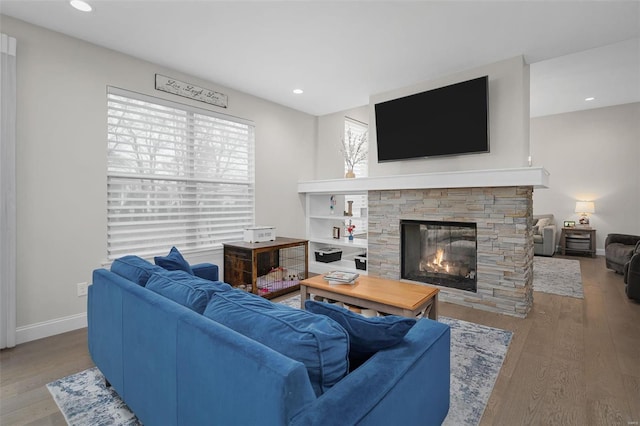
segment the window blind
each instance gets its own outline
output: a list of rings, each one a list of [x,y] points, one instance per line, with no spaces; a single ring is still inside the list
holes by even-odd
[[[107,212],[108,232],[108,258],[113,259],[126,254],[136,254],[143,257],[166,253],[171,246],[176,245],[183,251],[212,249],[227,241],[242,240],[244,228],[254,224],[254,127],[251,122],[197,108],[110,87],[107,94],[108,110]]]

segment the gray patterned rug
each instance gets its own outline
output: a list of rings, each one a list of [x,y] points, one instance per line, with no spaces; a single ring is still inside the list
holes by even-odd
[[[479,423],[506,355],[512,336],[512,332],[489,327],[441,316],[438,320],[451,326],[451,390],[450,409],[444,424],[450,426],[475,425]],[[105,387],[103,376],[96,367],[58,380],[46,385],[69,425],[79,426],[92,425],[139,425],[140,423],[113,390]],[[299,294],[280,302],[298,308],[300,304]]]
[[[534,256],[533,290],[536,291],[577,298],[584,298],[582,281],[579,261],[575,260]]]

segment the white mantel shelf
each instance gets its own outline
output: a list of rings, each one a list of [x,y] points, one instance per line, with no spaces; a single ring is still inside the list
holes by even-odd
[[[542,167],[528,167],[521,168],[430,173],[344,179],[305,181],[298,183],[298,193],[332,193],[380,190],[420,189],[484,187],[529,186],[536,188],[548,188],[549,180],[549,172]]]

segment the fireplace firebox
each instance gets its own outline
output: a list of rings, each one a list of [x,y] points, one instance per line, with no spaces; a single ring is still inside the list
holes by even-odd
[[[477,292],[477,229],[475,223],[442,221],[401,220],[401,277],[405,279],[474,292]]]

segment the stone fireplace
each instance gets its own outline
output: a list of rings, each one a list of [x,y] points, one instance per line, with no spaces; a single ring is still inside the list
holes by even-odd
[[[401,278],[416,281],[473,292],[477,291],[476,277],[477,273],[477,235],[476,224],[467,222],[433,221],[401,220],[400,224],[401,232]]]
[[[368,195],[368,243],[367,274],[386,278],[409,280],[423,285],[427,282],[403,277],[401,257],[402,244],[401,221],[438,221],[474,224],[476,236],[476,292],[439,284],[429,277],[429,284],[440,288],[440,300],[488,311],[523,317],[527,315],[533,303],[533,264],[532,197],[534,188],[546,188],[549,184],[549,173],[542,167],[525,167],[519,168],[444,172],[299,182],[297,191],[308,194],[328,194],[366,191]],[[468,267],[469,272],[463,275],[471,277],[473,267]]]
[[[532,279],[533,267],[532,204],[533,186],[490,187],[426,189],[374,190],[368,192],[369,211],[368,258],[368,274],[391,279],[405,279],[437,286],[441,289],[440,300],[459,304],[489,311],[524,317],[531,308],[533,297]],[[463,276],[475,278],[475,291],[442,284],[439,280],[442,269],[437,270],[424,280],[403,276],[401,255],[402,251],[401,223],[425,222],[439,221],[472,224],[475,228],[477,250],[475,272],[469,265]],[[462,229],[454,228],[460,239],[452,237],[447,241],[459,247],[469,246],[466,239],[471,238]],[[430,238],[438,238],[446,245],[446,231],[436,231],[441,235]],[[428,259],[417,260],[414,253],[410,261],[423,262],[423,270]]]

